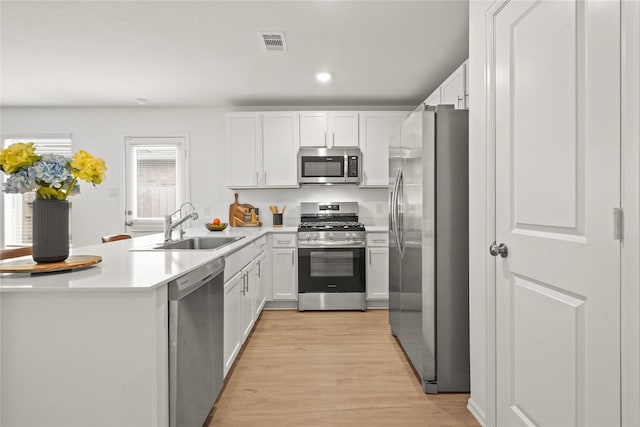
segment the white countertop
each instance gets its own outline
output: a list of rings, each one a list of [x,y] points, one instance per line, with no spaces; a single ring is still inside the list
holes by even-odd
[[[185,237],[202,236],[245,236],[245,238],[219,249],[207,250],[133,250],[145,248],[162,242],[163,237],[161,233],[130,239],[101,244],[71,248],[70,255],[97,255],[102,257],[102,262],[89,268],[62,272],[32,274],[26,273],[0,273],[0,292],[38,291],[147,290],[163,284],[214,259],[230,254],[268,233],[297,232],[297,227],[283,227],[279,228],[265,227],[230,227],[220,232],[209,232],[201,225],[188,229]]]

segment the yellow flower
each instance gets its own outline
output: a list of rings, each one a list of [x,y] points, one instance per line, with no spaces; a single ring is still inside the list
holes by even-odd
[[[4,171],[7,175],[13,173],[26,166],[30,166],[35,162],[40,159],[40,156],[36,155],[34,145],[33,143],[15,143],[0,152],[0,170]]]
[[[106,169],[106,165],[103,159],[93,156],[84,150],[80,150],[74,155],[70,164],[72,175],[73,173],[74,178],[78,178],[94,185],[99,184],[103,181]]]

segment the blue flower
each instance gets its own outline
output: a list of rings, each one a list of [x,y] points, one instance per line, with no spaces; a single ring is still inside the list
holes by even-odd
[[[53,154],[44,154],[41,159],[32,166],[35,175],[35,179],[39,182],[49,184],[50,188],[60,189],[64,183],[73,178],[68,163],[71,160],[61,155]]]
[[[7,193],[13,193],[20,194],[31,191],[36,187],[34,170],[29,166],[28,168],[23,168],[7,177],[6,183],[3,184],[3,191]]]

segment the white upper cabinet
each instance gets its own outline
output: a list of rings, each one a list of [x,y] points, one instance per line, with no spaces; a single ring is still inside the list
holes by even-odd
[[[297,153],[299,146],[299,118],[297,112],[284,112],[262,113],[226,113],[226,139],[229,162],[228,187],[233,188],[257,188],[298,187],[297,176]]]
[[[441,97],[441,104],[450,104],[454,105],[456,109],[465,109],[465,86],[466,63],[464,63],[453,72],[442,84],[440,87]]]
[[[389,143],[391,135],[393,131],[399,129],[402,122],[407,116],[407,112],[398,111],[396,112],[382,112],[370,111],[368,112],[360,112],[359,118],[360,124],[360,145],[363,155],[363,178],[361,183],[361,187],[386,187],[389,181],[388,170],[388,163]]]
[[[465,87],[464,85],[465,93],[465,109],[469,109],[470,104],[469,91],[469,74],[470,76],[469,69],[469,62],[468,60],[462,65],[464,66],[465,82]]]
[[[226,138],[228,157],[228,178],[229,186],[233,188],[250,187],[257,187],[259,184],[259,169],[262,169],[260,164],[261,154],[261,125],[259,113],[228,113],[226,116]]]
[[[441,91],[439,86],[431,95],[425,99],[424,104],[433,106],[437,105],[442,104],[441,99]]]
[[[298,186],[297,178],[297,154],[299,147],[299,117],[297,112],[274,112],[272,113],[263,113],[262,117],[263,123],[262,143],[263,147],[263,175],[262,184],[269,187],[280,186]]]
[[[305,147],[357,147],[359,143],[358,138],[358,112],[324,112],[312,111],[312,112],[300,112],[300,146]]]
[[[336,147],[356,147],[359,145],[358,112],[331,112],[328,116],[328,134],[331,133],[331,146]]]
[[[328,121],[326,112],[300,112],[300,147],[322,147],[327,146],[327,133]]]

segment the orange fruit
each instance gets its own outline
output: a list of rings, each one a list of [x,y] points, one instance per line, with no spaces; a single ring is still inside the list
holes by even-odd
[[[222,221],[218,218],[215,218],[212,223],[215,225],[219,225],[221,222]]]

